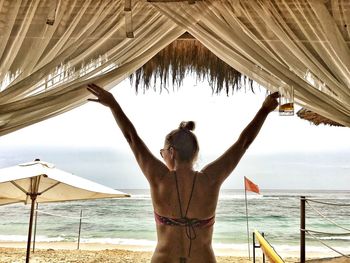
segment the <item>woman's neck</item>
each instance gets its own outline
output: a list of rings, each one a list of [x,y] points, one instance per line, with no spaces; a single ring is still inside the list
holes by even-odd
[[[193,171],[193,164],[189,162],[175,162],[174,170],[178,171],[187,170],[187,171],[189,170]]]

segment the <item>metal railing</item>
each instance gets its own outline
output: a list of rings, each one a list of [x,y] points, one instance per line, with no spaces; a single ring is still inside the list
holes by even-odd
[[[80,247],[81,229],[82,223],[82,219],[85,219],[85,222],[88,217],[83,217],[83,212],[82,208],[80,211],[80,215],[79,217],[69,216],[57,214],[49,213],[38,209],[38,207],[37,205],[35,212],[35,218],[34,233],[32,245],[32,252],[35,252],[36,235],[37,223],[38,213],[47,215],[55,217],[66,218],[75,220],[79,220],[79,224],[77,242],[77,248],[79,251]]]
[[[309,203],[315,203],[332,206],[350,207],[350,204],[346,204],[326,202],[322,200],[312,199],[304,197],[306,196],[301,196],[300,199],[300,262],[305,263],[305,237],[307,233],[311,237],[319,242],[331,250],[346,258],[350,258],[350,255],[347,255],[339,251],[320,239],[317,235],[322,234],[335,236],[339,236],[350,235],[350,229],[342,226],[333,220],[327,217],[321,212]],[[333,225],[346,231],[347,232],[341,232],[336,233],[332,232],[326,232],[318,231],[306,228],[306,204],[323,219],[329,222]]]
[[[252,235],[253,235],[253,263],[256,263],[256,254],[255,249],[257,248],[261,248],[261,246],[256,242],[255,233],[254,231]],[[265,263],[265,255],[266,254],[262,253],[263,259],[263,263]],[[264,237],[264,233],[262,231],[261,235]]]

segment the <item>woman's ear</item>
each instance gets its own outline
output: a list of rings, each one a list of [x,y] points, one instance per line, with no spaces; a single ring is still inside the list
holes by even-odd
[[[170,155],[171,159],[175,159],[176,153],[174,147],[170,147],[169,150]]]

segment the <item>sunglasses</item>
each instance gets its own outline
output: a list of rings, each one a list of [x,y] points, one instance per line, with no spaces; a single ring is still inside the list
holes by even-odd
[[[166,148],[160,149],[160,154],[162,158],[164,158],[163,153],[164,151],[168,151],[170,148],[174,148],[174,147],[170,145],[168,148]]]

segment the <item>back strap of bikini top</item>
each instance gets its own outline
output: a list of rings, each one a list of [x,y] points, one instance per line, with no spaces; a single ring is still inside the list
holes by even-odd
[[[181,200],[179,190],[177,177],[176,170],[174,173],[176,184],[177,193],[179,205],[180,212],[181,218],[187,218],[187,215],[189,208],[193,193],[196,180],[196,179],[198,172],[196,172],[193,181],[191,191],[187,206],[186,210],[184,215],[183,216],[182,209]]]
[[[180,196],[176,171],[174,173],[176,184],[177,193],[179,205],[180,213],[182,221],[183,219],[186,223],[186,235],[187,237],[190,241],[188,253],[188,257],[190,257],[190,255],[192,244],[192,239],[193,241],[196,237],[196,234],[193,222],[191,219],[187,218],[187,215],[192,197],[196,180],[196,179],[198,172],[196,172],[193,181],[191,191],[186,210],[184,215],[183,216],[182,209],[182,208]]]

